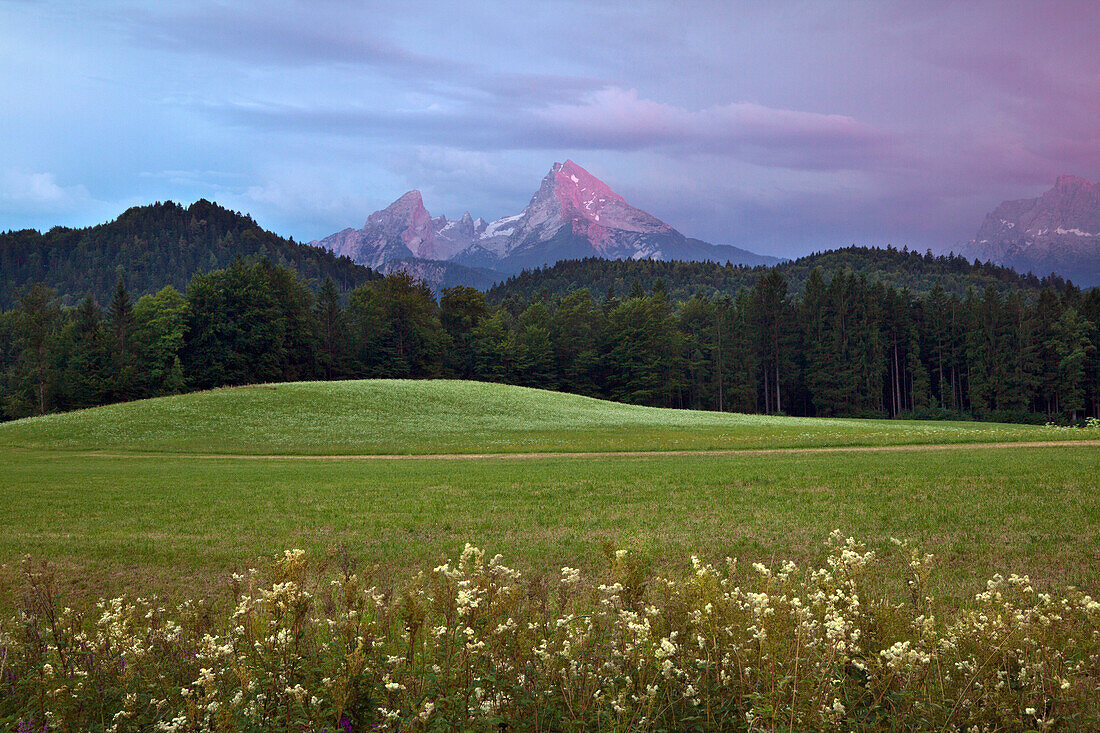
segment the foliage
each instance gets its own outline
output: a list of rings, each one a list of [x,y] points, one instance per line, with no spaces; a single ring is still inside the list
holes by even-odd
[[[953,414],[970,419],[1077,423],[1100,412],[1100,289],[999,290],[993,282],[960,298],[937,283],[925,297],[843,270],[811,270],[798,296],[780,267],[752,272],[755,281],[732,298],[698,295],[676,302],[661,277],[648,290],[636,279],[622,299],[614,286],[600,302],[583,288],[560,298],[545,292],[527,300],[512,292],[498,306],[472,288],[447,288],[438,303],[427,286],[400,272],[354,288],[344,303],[336,282],[326,278],[318,297],[299,273],[269,262],[237,259],[228,268],[193,275],[183,298],[143,296],[138,314],[123,278],[118,278],[105,315],[91,297],[72,310],[61,306],[55,292],[40,284],[27,289],[0,329],[0,363],[8,389],[0,417],[13,418],[210,387],[316,379],[455,377],[546,388],[654,406],[808,416],[889,417]]]

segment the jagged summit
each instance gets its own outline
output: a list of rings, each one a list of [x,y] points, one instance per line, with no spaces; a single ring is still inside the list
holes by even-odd
[[[371,214],[362,230],[345,229],[317,243],[375,268],[389,261],[414,258],[449,261],[504,273],[516,272],[524,268],[547,265],[562,259],[595,256],[617,259],[668,259],[729,261],[756,265],[770,260],[733,247],[716,246],[688,238],[655,216],[629,205],[622,196],[571,159],[553,165],[522,212],[488,223],[465,212],[459,220],[449,220],[444,216],[430,217],[417,190],[409,191],[385,209]]]
[[[1083,188],[1094,187],[1096,184],[1084,178],[1072,175],[1061,175],[1056,178],[1055,188],[1059,190],[1073,190]]]
[[[348,228],[326,238],[319,243],[339,254],[347,255],[357,262],[376,268],[386,261],[411,257],[431,258],[437,256],[438,250],[430,216],[424,206],[419,190],[411,190],[400,197],[386,208],[371,214],[361,230]]]
[[[1005,201],[986,217],[976,237],[963,249],[968,256],[1009,266],[1023,272],[1030,271],[1040,275],[1056,272],[1084,286],[1100,284],[1100,185],[1082,177],[1064,175],[1058,176],[1053,187],[1038,198]]]
[[[555,163],[547,177],[553,179],[555,191],[562,205],[582,213],[594,214],[601,206],[609,201],[625,202],[623,198],[603,182],[575,163],[571,159],[563,163]]]
[[[397,236],[411,251],[419,256],[431,256],[422,250],[433,248],[434,234],[431,223],[431,218],[424,206],[421,193],[415,189],[406,193],[384,210],[371,214],[364,227],[381,227]]]
[[[382,211],[374,212],[373,216],[387,213],[405,211],[411,211],[424,208],[422,196],[421,192],[417,189],[412,189],[401,196]]]
[[[561,206],[561,220],[573,222],[575,231],[579,234],[588,236],[593,242],[606,241],[610,230],[617,229],[640,232],[655,232],[668,233],[674,231],[671,227],[655,217],[630,205],[606,184],[572,161],[568,160],[563,164],[555,163],[539,191],[532,199],[532,207],[549,190]]]

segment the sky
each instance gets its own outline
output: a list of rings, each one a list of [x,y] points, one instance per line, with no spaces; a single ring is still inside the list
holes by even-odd
[[[363,221],[411,188],[419,188],[432,215],[499,217],[519,213],[555,161],[574,160],[633,203],[692,237],[786,257],[852,244],[950,251],[974,236],[985,215],[1002,200],[1037,196],[1062,173],[1100,179],[1100,4],[1093,0],[1029,2],[924,0],[599,2],[267,0],[263,3],[0,0],[0,230],[90,225],[112,219],[128,207],[168,199],[188,203],[203,197],[252,215],[262,227],[307,242]]]

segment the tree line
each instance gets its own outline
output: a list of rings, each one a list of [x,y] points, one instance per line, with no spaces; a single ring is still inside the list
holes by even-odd
[[[446,288],[437,300],[426,286],[399,272],[343,292],[328,278],[316,294],[294,270],[267,262],[238,260],[225,269],[193,275],[183,294],[170,285],[135,300],[120,276],[108,302],[101,305],[91,293],[73,307],[64,306],[53,289],[41,283],[23,290],[14,308],[0,314],[0,382],[5,390],[0,410],[6,419],[220,386],[316,379],[451,377],[542,387],[639,404],[697,409],[815,416],[922,417],[1074,422],[1100,414],[1100,288],[1085,292],[1072,288],[1001,292],[993,285],[961,296],[937,286],[922,296],[869,280],[859,273],[811,271],[798,298],[779,269],[764,270],[735,296],[672,298],[663,282],[595,295],[586,290],[524,298],[514,294],[495,305],[481,292],[465,286]]]
[[[971,287],[981,292],[991,285],[1001,294],[1014,290],[1038,291],[1047,286],[1061,292],[1073,285],[1055,273],[1040,277],[1030,273],[1023,274],[991,262],[971,261],[960,255],[924,253],[890,246],[880,248],[854,245],[807,255],[775,266],[783,275],[793,293],[801,293],[812,271],[818,268],[827,273],[838,271],[865,275],[870,279],[926,296],[937,285],[963,298]],[[489,302],[498,303],[514,296],[523,298],[561,296],[583,288],[602,295],[611,287],[621,292],[628,290],[635,279],[649,292],[660,279],[673,300],[680,301],[697,294],[708,297],[735,296],[740,289],[753,285],[769,267],[694,261],[614,260],[592,257],[576,260],[564,260],[548,266],[524,271],[491,288],[488,295]]]

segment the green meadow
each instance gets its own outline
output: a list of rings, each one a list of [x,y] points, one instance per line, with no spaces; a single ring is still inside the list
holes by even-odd
[[[358,380],[337,382],[309,382],[232,388],[124,403],[0,424],[0,447],[136,453],[303,455],[487,453],[760,449],[796,447],[865,446],[1054,440],[1066,439],[1067,433],[1043,427],[992,423],[803,418],[677,410],[628,405],[569,394],[504,385],[452,380]]]
[[[768,561],[821,562],[824,540],[833,528],[885,549],[891,537],[913,539],[936,556],[943,593],[963,599],[994,572],[1026,572],[1039,581],[1100,589],[1100,432],[1011,425],[763,417],[642,408],[538,390],[464,382],[377,381],[292,384],[224,390],[124,404],[0,425],[0,578],[14,580],[23,555],[55,564],[69,594],[83,598],[129,591],[224,592],[227,574],[292,546],[323,556],[342,549],[399,577],[455,554],[469,541],[533,572],[594,565],[605,545],[635,549],[668,571],[686,566],[691,554]],[[759,448],[886,447],[881,450],[752,452]],[[1007,442],[1089,440],[1077,445],[1024,447]],[[727,450],[741,453],[660,455],[647,452]],[[424,455],[511,453],[531,455],[431,458]],[[625,451],[635,455],[553,455],[557,453]],[[362,458],[376,454],[423,456],[409,459]]]

